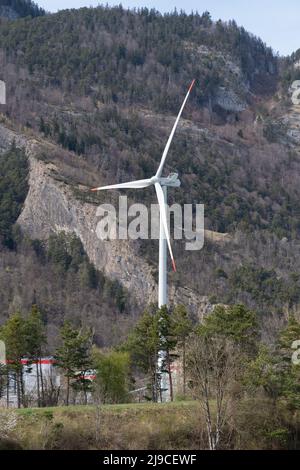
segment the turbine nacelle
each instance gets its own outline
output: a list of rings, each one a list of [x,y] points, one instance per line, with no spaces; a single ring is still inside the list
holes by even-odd
[[[176,187],[180,187],[181,183],[178,177],[178,174],[176,173],[172,173],[167,177],[161,177],[158,182],[162,185],[160,186]]]

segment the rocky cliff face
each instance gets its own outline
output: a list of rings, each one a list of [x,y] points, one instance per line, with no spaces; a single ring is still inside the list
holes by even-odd
[[[50,234],[62,231],[75,233],[81,240],[87,254],[97,269],[101,270],[109,277],[117,280],[132,293],[140,306],[157,301],[157,286],[152,273],[152,269],[143,258],[137,256],[135,242],[123,240],[107,241],[99,240],[96,233],[98,219],[96,215],[97,205],[80,201],[75,197],[71,188],[65,183],[56,179],[55,175],[59,173],[55,163],[47,163],[39,159],[39,155],[51,152],[52,144],[25,137],[0,124],[0,151],[4,151],[15,141],[16,145],[25,147],[30,162],[29,191],[21,214],[17,222],[24,232],[34,239],[46,240]],[[201,318],[213,308],[206,297],[199,297],[190,289],[186,288],[170,286],[169,299],[187,305],[194,316]]]

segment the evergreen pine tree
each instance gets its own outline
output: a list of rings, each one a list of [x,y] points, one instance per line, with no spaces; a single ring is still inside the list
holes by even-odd
[[[57,350],[55,355],[56,365],[62,369],[67,382],[66,389],[66,405],[69,406],[70,390],[71,385],[78,389],[78,384],[81,382],[84,387],[85,385],[85,372],[92,368],[91,345],[91,332],[83,332],[73,327],[69,321],[66,320],[60,331],[61,339],[61,346]]]
[[[27,353],[29,364],[34,364],[36,371],[37,388],[38,406],[40,406],[44,401],[44,387],[42,369],[41,364],[41,360],[43,353],[44,347],[46,343],[45,327],[43,323],[41,313],[37,306],[38,305],[32,305],[32,308],[28,318],[26,319],[25,326],[26,345]]]
[[[9,317],[5,324],[0,328],[0,338],[5,342],[6,348],[7,372],[7,386],[12,379],[16,381],[17,396],[19,409],[21,405],[26,406],[25,399],[25,394],[23,378],[23,366],[22,361],[26,355],[26,340],[25,321],[19,312],[17,312]]]
[[[149,375],[151,394],[151,399],[155,402],[158,400],[160,377],[157,365],[158,363],[158,355],[160,348],[160,341],[159,322],[158,315],[152,311],[146,310],[139,320],[132,332],[130,334],[126,343],[123,348],[130,352],[133,364],[144,373]]]

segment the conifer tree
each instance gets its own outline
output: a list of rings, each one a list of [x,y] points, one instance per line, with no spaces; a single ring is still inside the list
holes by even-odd
[[[212,314],[206,317],[198,329],[200,334],[207,336],[220,335],[231,340],[246,354],[252,354],[256,352],[257,340],[257,322],[256,313],[242,304],[236,304],[228,307],[222,306],[216,306]]]
[[[26,319],[25,326],[26,343],[27,355],[29,363],[35,364],[36,369],[37,387],[38,407],[44,402],[44,389],[43,376],[41,364],[41,360],[43,353],[44,347],[46,343],[45,327],[43,323],[41,313],[37,306],[38,305],[32,305],[32,308],[28,318]]]
[[[19,408],[26,405],[25,400],[25,394],[23,378],[23,366],[22,361],[26,354],[26,340],[25,321],[19,312],[17,312],[9,317],[5,324],[1,327],[0,334],[1,339],[5,342],[6,348],[7,372],[7,387],[13,375],[16,382],[18,406]]]
[[[130,334],[123,348],[131,353],[132,362],[143,372],[149,375],[151,392],[151,399],[156,403],[158,400],[160,377],[157,365],[158,363],[158,355],[160,348],[159,318],[156,312],[151,309],[147,309],[141,317],[133,330]]]
[[[65,321],[60,331],[61,341],[61,345],[57,350],[55,355],[56,365],[62,369],[67,382],[66,389],[66,405],[69,406],[70,390],[71,385],[78,389],[78,383],[83,380],[87,370],[91,369],[92,365],[91,348],[91,332],[83,332],[73,327],[69,321]]]

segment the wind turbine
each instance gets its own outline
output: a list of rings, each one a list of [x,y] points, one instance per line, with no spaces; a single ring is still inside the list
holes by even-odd
[[[177,173],[172,173],[167,177],[161,177],[163,170],[167,155],[182,113],[194,84],[196,80],[193,80],[189,88],[172,129],[166,145],[157,171],[155,175],[148,179],[134,181],[106,186],[91,189],[94,191],[115,189],[142,189],[154,185],[160,209],[160,227],[159,250],[159,272],[158,295],[158,307],[160,308],[168,303],[167,290],[167,245],[168,247],[174,272],[176,272],[176,266],[171,246],[167,218],[167,187],[180,187],[180,181]]]

